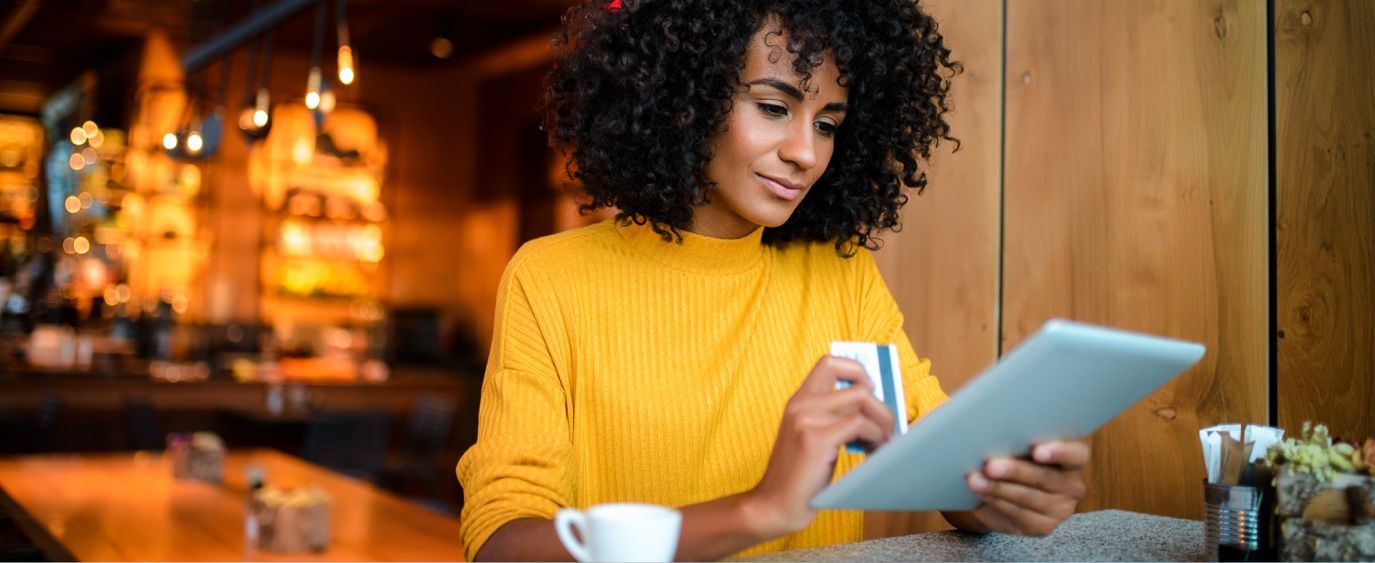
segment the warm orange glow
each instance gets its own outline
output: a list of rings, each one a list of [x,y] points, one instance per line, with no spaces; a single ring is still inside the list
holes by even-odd
[[[174,150],[178,145],[178,141],[177,136],[173,133],[169,132],[164,135],[162,139],[162,145],[167,150]]]
[[[252,121],[255,126],[259,127],[263,127],[267,125],[269,118],[268,112],[263,109],[256,109],[253,114]]]
[[[88,209],[92,206],[94,202],[94,198],[91,193],[87,192],[81,192],[77,197],[81,209]]]
[[[203,139],[201,135],[198,131],[191,131],[187,136],[186,145],[188,153],[195,154],[200,152],[203,147]]]
[[[454,45],[450,39],[443,37],[435,37],[430,44],[430,51],[436,58],[443,59],[447,59],[452,56],[454,49]]]
[[[283,251],[288,254],[297,255],[309,255],[311,243],[309,234],[305,227],[293,221],[287,221],[282,224],[281,229],[281,243]]]
[[[79,198],[75,196],[68,196],[64,201],[64,209],[69,213],[74,214],[80,211],[81,207],[81,202]]]
[[[84,130],[80,127],[76,127],[71,130],[69,137],[71,142],[75,145],[79,146],[83,144],[87,141],[87,136]]]
[[[126,284],[120,284],[115,287],[115,293],[117,300],[121,303],[128,302],[132,296],[131,288]]]
[[[69,167],[75,171],[80,171],[85,167],[86,163],[84,156],[80,152],[74,153],[69,157]]]
[[[78,236],[73,241],[73,249],[76,254],[83,255],[89,253],[91,246],[89,240],[82,236]]]
[[[97,129],[96,133],[88,138],[88,142],[90,147],[97,149],[101,148],[104,144],[105,138],[104,132]]]
[[[320,104],[320,94],[315,91],[308,91],[305,97],[305,104],[307,108],[313,110],[318,108]]]
[[[113,307],[119,304],[117,293],[113,287],[106,287],[103,293],[103,298],[104,302],[107,307]]]
[[[370,263],[378,263],[384,258],[384,250],[379,244],[374,246],[370,246],[360,250],[360,259]]]
[[[104,262],[97,258],[88,257],[81,260],[78,267],[81,282],[88,288],[98,288],[104,286],[107,282],[108,271]]]
[[[303,138],[298,140],[293,144],[292,151],[292,160],[299,165],[305,165],[310,163],[313,151],[312,147],[309,140]]]
[[[96,163],[99,159],[97,152],[92,148],[87,148],[82,150],[81,153],[86,164],[90,165]]]
[[[255,111],[250,109],[245,108],[239,115],[238,124],[239,128],[243,130],[249,130],[255,128],[256,126],[253,121]]]
[[[178,294],[172,299],[172,306],[175,313],[180,314],[185,314],[189,307],[189,300],[186,295]]]
[[[385,255],[382,243],[382,232],[380,227],[376,225],[368,225],[363,227],[354,240],[353,245],[360,260],[371,263],[379,263]]]
[[[65,253],[70,254],[74,254],[75,252],[74,240],[71,236],[64,239],[62,247]]]
[[[96,136],[99,132],[99,128],[95,122],[88,120],[83,123],[81,127],[87,139]]]

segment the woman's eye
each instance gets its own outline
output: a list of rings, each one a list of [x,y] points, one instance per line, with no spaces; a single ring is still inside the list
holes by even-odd
[[[757,106],[761,112],[769,116],[778,117],[785,116],[788,112],[787,108],[781,105],[765,103],[758,103]]]
[[[838,128],[838,125],[828,122],[822,121],[815,124],[816,129],[823,135],[828,137],[833,136]]]

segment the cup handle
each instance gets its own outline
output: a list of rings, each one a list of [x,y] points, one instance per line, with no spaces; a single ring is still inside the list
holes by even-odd
[[[584,563],[592,562],[592,557],[586,545],[575,538],[572,532],[575,526],[579,534],[585,541],[587,537],[586,525],[587,521],[585,514],[575,509],[567,508],[560,510],[556,515],[554,522],[557,534],[562,544],[577,561]]]

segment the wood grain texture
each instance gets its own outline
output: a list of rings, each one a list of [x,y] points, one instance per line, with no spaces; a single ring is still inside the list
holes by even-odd
[[[1276,181],[1277,260],[1276,279],[1278,357],[1278,424],[1297,430],[1305,419],[1327,423],[1336,435],[1357,438],[1375,436],[1375,289],[1375,61],[1375,2],[1364,0],[1278,0],[1275,13]]]
[[[348,478],[275,451],[263,450],[248,452],[230,452],[225,459],[223,484],[173,480],[169,459],[150,453],[21,457],[0,460],[0,486],[79,561],[462,561],[458,519],[430,512],[355,479]],[[244,541],[244,516],[247,494],[244,472],[250,463],[264,468],[268,484],[280,487],[316,485],[332,495],[330,548],[321,553],[273,554],[247,548]]]
[[[942,145],[933,161],[925,194],[913,197],[904,210],[902,232],[884,234],[884,246],[876,255],[877,262],[905,318],[905,328],[918,353],[933,360],[934,369],[947,392],[953,392],[995,359],[998,268],[998,246],[1002,43],[1001,36],[1002,0],[944,0],[922,3],[938,21],[952,55],[965,69],[952,83],[953,112],[948,116],[953,135],[962,143],[957,153],[953,143]],[[937,513],[869,513],[866,518],[866,536],[881,537],[950,528]]]
[[[1090,492],[1079,509],[1117,508],[1195,519],[1202,517],[1202,463],[1196,430],[1219,421],[1266,421],[1267,366],[1266,29],[1264,3],[1247,0],[1150,0],[1123,2],[1092,0],[1027,0],[1008,3],[1007,32],[1003,341],[1007,351],[1051,317],[1061,317],[1204,342],[1210,351],[1200,364],[1093,435],[1094,457],[1087,476]]]

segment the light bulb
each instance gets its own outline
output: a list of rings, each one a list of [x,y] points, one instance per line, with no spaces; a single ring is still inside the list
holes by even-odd
[[[356,76],[354,66],[354,62],[353,53],[351,47],[347,45],[341,45],[338,50],[338,59],[339,79],[342,84],[347,85],[352,84]]]
[[[178,139],[175,133],[168,132],[162,137],[162,145],[167,150],[174,150],[178,145]]]
[[[255,105],[255,110],[252,117],[252,121],[255,126],[261,128],[266,126],[270,118],[269,109],[270,102],[268,89],[264,87],[259,89],[256,96]]]
[[[203,139],[201,134],[197,131],[192,130],[188,133],[186,141],[187,152],[194,154],[199,153],[203,147]]]
[[[84,130],[80,127],[76,127],[71,130],[69,137],[73,145],[79,146],[85,143],[88,137]]]
[[[75,171],[80,171],[87,165],[83,155],[78,152],[72,154],[69,158],[69,167]]]
[[[318,66],[311,68],[308,77],[307,91],[305,97],[305,104],[307,108],[313,110],[318,108],[320,101],[321,70]]]
[[[92,121],[88,120],[83,123],[82,128],[87,138],[94,137],[98,133],[99,129],[96,123]]]

